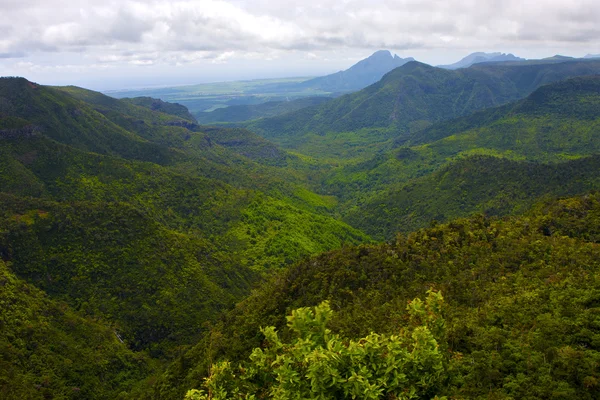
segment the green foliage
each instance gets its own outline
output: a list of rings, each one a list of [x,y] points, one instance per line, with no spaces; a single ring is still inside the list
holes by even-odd
[[[358,136],[362,136],[377,128],[389,131],[387,139],[411,132],[429,124],[470,114],[478,110],[499,105],[525,97],[541,85],[570,77],[597,74],[600,69],[600,62],[571,61],[561,63],[530,65],[496,65],[480,64],[470,68],[450,71],[415,62],[410,62],[385,75],[380,81],[358,92],[343,96],[319,106],[309,107],[287,114],[250,123],[248,128],[279,144],[293,148],[305,142],[310,134],[326,136],[341,132],[354,132]],[[338,148],[321,148],[320,155],[327,159]],[[379,142],[379,149],[383,148],[386,142]]]
[[[407,301],[424,294],[426,288],[432,287],[443,292],[447,304],[445,317],[449,360],[442,386],[436,394],[464,398],[597,398],[599,372],[597,368],[600,355],[596,340],[600,334],[597,324],[600,261],[600,248],[597,243],[600,209],[600,199],[598,194],[540,204],[528,215],[516,218],[490,219],[478,216],[428,228],[398,238],[395,242],[371,246],[349,247],[320,255],[292,266],[242,302],[219,323],[208,336],[179,360],[176,365],[186,364],[189,368],[170,368],[156,384],[155,398],[172,398],[186,394],[182,387],[199,387],[210,372],[210,360],[229,359],[232,365],[242,362],[264,339],[257,333],[260,326],[276,326],[284,343],[292,343],[293,333],[285,329],[285,317],[291,310],[328,300],[331,308],[336,310],[329,323],[331,331],[350,339],[362,338],[374,331],[387,335],[394,334],[398,326],[408,326],[404,312]]]
[[[111,399],[124,398],[135,390],[134,386],[152,370],[152,365],[145,355],[133,352],[118,340],[113,328],[104,321],[84,318],[64,303],[52,300],[37,288],[17,278],[6,263],[0,260],[0,347],[0,397],[7,400],[60,398],[69,399]]]
[[[407,305],[411,323],[409,329],[401,329],[398,335],[381,335],[373,333],[358,340],[351,340],[332,333],[327,327],[333,313],[328,303],[324,302],[314,308],[301,308],[293,311],[287,318],[288,328],[294,332],[295,339],[289,344],[282,341],[273,326],[261,329],[266,341],[265,348],[255,348],[250,356],[250,361],[234,368],[226,361],[212,366],[211,373],[205,383],[208,393],[196,390],[189,390],[185,399],[253,399],[258,398],[287,399],[337,399],[341,398],[378,399],[382,398],[409,399],[432,398],[440,388],[445,372],[443,348],[438,342],[444,340],[444,321],[441,315],[443,300],[440,293],[429,292],[426,303],[416,299]]]
[[[240,220],[225,234],[225,241],[230,243],[229,247],[240,254],[240,264],[255,268],[259,271],[265,271],[286,266],[301,258],[347,244],[356,244],[369,241],[369,237],[361,232],[328,217],[313,215],[284,201],[271,198],[257,197],[242,212]]]
[[[398,232],[410,232],[429,225],[431,221],[444,222],[476,212],[497,216],[523,213],[543,197],[577,195],[600,187],[600,182],[597,172],[600,167],[600,157],[593,156],[562,163],[548,164],[512,161],[507,159],[488,156],[473,156],[460,159],[428,175],[414,180],[407,184],[376,195],[360,206],[349,210],[344,217],[345,221],[377,238],[390,239]]]
[[[220,309],[229,307],[247,291],[252,275],[225,254],[214,249],[211,244],[196,237],[170,231],[126,204],[112,203],[78,203],[67,205],[45,202],[31,202],[3,196],[1,204],[6,213],[0,225],[6,230],[0,241],[0,250],[4,257],[11,260],[16,273],[53,297],[69,303],[84,314],[112,320],[121,336],[134,349],[151,349],[154,355],[168,353],[174,346],[193,342],[203,328],[203,322],[213,319]]]

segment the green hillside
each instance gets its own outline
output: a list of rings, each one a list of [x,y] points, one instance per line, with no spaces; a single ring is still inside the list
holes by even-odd
[[[281,116],[250,123],[249,128],[283,146],[313,155],[318,143],[322,146],[318,155],[326,157],[335,155],[341,144],[334,141],[339,134],[351,132],[348,136],[358,141],[361,147],[376,141],[380,149],[389,139],[425,128],[434,123],[470,114],[481,109],[497,106],[525,97],[541,85],[575,76],[600,74],[600,61],[580,60],[553,64],[496,65],[480,64],[469,68],[451,71],[416,62],[410,62],[388,73],[378,82],[358,92],[343,96],[322,105],[307,108]]]
[[[112,326],[106,321],[83,317],[65,303],[51,299],[43,291],[15,276],[11,269],[11,264],[0,260],[0,303],[2,307],[0,320],[0,397],[6,400],[61,398],[86,398],[109,399],[124,398],[135,390],[135,386],[155,368],[145,355],[131,351],[118,339]]]
[[[341,209],[348,214],[348,219],[369,232],[393,236],[395,228],[404,231],[428,225],[431,218],[444,219],[465,215],[471,212],[497,209],[496,201],[509,202],[500,208],[505,212],[530,204],[533,198],[542,194],[570,195],[595,187],[592,164],[595,158],[561,164],[585,156],[599,154],[600,108],[596,106],[600,100],[600,77],[575,78],[543,86],[525,99],[497,108],[479,112],[470,116],[436,124],[432,127],[411,135],[398,147],[369,160],[334,170],[326,177],[323,189],[341,199]],[[382,216],[388,214],[409,223],[403,228],[394,223],[390,230],[383,228],[384,223],[379,217],[372,219],[373,225],[367,228],[365,224],[376,214]],[[506,158],[520,163],[480,158],[459,162],[445,170],[439,169],[459,158],[482,155]],[[461,210],[446,214],[455,201],[463,202]],[[560,163],[546,166],[526,162]],[[468,174],[459,173],[463,162]],[[489,195],[480,197],[488,189]]]
[[[389,239],[394,237],[397,232],[410,232],[429,225],[431,221],[444,222],[478,212],[489,216],[496,215],[520,214],[530,208],[539,198],[581,194],[600,187],[600,157],[594,156],[561,163],[546,164],[522,161],[515,161],[489,156],[472,156],[455,161],[431,174],[411,181],[405,185],[379,194],[358,207],[350,209],[344,218],[349,224],[364,230],[377,239]]]
[[[105,321],[140,358],[169,359],[182,347],[196,342],[210,321],[239,301],[268,270],[281,268],[301,258],[344,245],[369,241],[368,236],[331,216],[335,201],[299,186],[304,179],[302,162],[247,130],[204,128],[194,122],[78,88],[46,88],[21,79],[3,79],[0,92],[3,107],[0,117],[0,254],[16,277],[46,293],[50,301],[68,305],[78,318]],[[84,111],[72,118],[62,114],[69,105]],[[134,384],[123,377],[120,384],[125,392]],[[147,162],[159,154],[166,155],[161,163]],[[151,368],[143,367],[136,381],[148,375]],[[299,172],[288,171],[287,162],[297,165]],[[57,363],[57,355],[49,354],[48,364]],[[100,335],[102,331],[91,326],[89,334]],[[109,128],[90,130],[86,127],[99,125]],[[6,363],[17,362],[8,352]],[[133,155],[131,143],[140,144]]]
[[[359,92],[282,115],[231,128],[201,126],[183,106],[149,98],[117,99],[77,87],[44,87],[20,78],[0,78],[0,310],[0,399],[181,399],[258,398],[395,398],[590,399],[600,398],[600,331],[597,319],[600,294],[600,176],[600,62],[556,59],[552,61],[478,65],[452,72],[412,62],[392,71],[379,82]]]
[[[190,388],[201,388],[211,362],[226,358],[234,364],[249,357],[251,349],[259,347],[264,339],[259,327],[275,326],[285,341],[292,336],[286,326],[286,315],[298,307],[311,306],[327,300],[335,312],[329,324],[331,331],[350,338],[360,338],[372,332],[394,334],[407,325],[407,302],[416,297],[425,298],[427,289],[434,288],[442,293],[447,304],[444,312],[446,333],[440,346],[446,348],[443,371],[445,378],[437,394],[458,398],[596,398],[598,394],[597,378],[598,344],[599,332],[596,323],[600,290],[596,277],[599,271],[598,220],[600,204],[597,194],[540,204],[530,213],[520,218],[488,219],[480,216],[418,231],[386,244],[345,248],[324,254],[297,264],[273,279],[231,311],[196,348],[181,356],[160,379],[154,393],[154,398],[173,398],[182,396]]]
[[[73,147],[102,154],[118,155],[127,158],[154,162],[161,164],[169,164],[175,156],[168,148],[161,147],[142,138],[114,123],[88,104],[78,100],[59,90],[38,85],[21,78],[0,78],[0,115],[20,119],[24,125],[50,138]],[[0,127],[4,128],[5,118],[1,118]],[[16,129],[9,125],[8,129]]]
[[[66,302],[86,315],[109,319],[130,347],[137,350],[149,348],[158,355],[178,344],[192,343],[202,329],[203,324],[247,292],[253,276],[249,271],[238,265],[224,252],[215,250],[210,243],[198,237],[169,230],[146,216],[141,211],[123,203],[96,203],[80,202],[65,204],[4,196],[0,199],[3,212],[2,224],[4,232],[0,245],[5,258],[11,261],[13,271],[20,277],[46,292],[51,297]]]

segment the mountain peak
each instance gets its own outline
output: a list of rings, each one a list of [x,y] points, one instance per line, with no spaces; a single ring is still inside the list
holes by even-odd
[[[479,52],[475,52],[470,54],[459,61],[453,64],[445,65],[440,65],[437,67],[447,69],[452,69],[467,68],[474,64],[488,62],[516,61],[525,61],[525,59],[516,56],[511,53],[505,53],[495,52],[491,53]]]
[[[378,50],[368,57],[356,63],[346,70],[322,77],[317,78],[301,83],[299,86],[303,88],[316,88],[327,91],[336,92],[345,92],[359,90],[380,80],[386,73],[407,63],[415,59],[411,57],[407,58],[402,58],[397,55],[393,55],[389,50]]]
[[[555,55],[551,57],[544,58],[543,60],[570,60],[574,59],[574,57],[566,56],[558,54]]]
[[[366,59],[373,58],[394,58],[389,50],[379,50],[375,52],[370,56]]]

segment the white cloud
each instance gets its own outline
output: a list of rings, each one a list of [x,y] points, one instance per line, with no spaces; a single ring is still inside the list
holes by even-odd
[[[595,0],[293,0],[81,0],[73,3],[60,0],[1,0],[0,5],[0,61],[19,58],[38,57],[49,63],[59,64],[70,57],[65,54],[82,53],[89,64],[140,65],[181,65],[199,63],[226,63],[238,60],[278,60],[295,55],[299,59],[321,61],[342,54],[347,58],[384,48],[400,51],[405,56],[433,53],[473,51],[477,50],[534,51],[545,48],[574,49],[579,52],[600,52],[600,8]]]

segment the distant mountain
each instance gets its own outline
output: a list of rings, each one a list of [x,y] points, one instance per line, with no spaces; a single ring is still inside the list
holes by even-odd
[[[596,58],[600,58],[600,54],[586,54],[588,55],[584,56],[585,59]]]
[[[457,62],[453,64],[445,65],[440,65],[437,67],[441,68],[455,70],[453,69],[465,68],[469,67],[474,64],[480,63],[491,62],[514,61],[525,61],[524,58],[517,57],[512,54],[507,54],[498,52],[492,53],[476,52],[469,55]]]
[[[405,58],[401,58],[397,55],[392,55],[388,50],[379,50],[367,58],[360,61],[346,70],[329,75],[312,79],[296,85],[300,88],[326,91],[327,92],[343,92],[359,90],[380,80],[388,72],[409,62],[415,60],[411,57]]]
[[[251,130],[281,145],[301,151],[309,143],[308,136],[325,144],[318,149],[324,155],[329,156],[347,143],[324,143],[325,139],[334,137],[341,132],[352,132],[352,141],[362,137],[369,141],[369,146],[374,146],[377,139],[381,142],[406,133],[420,130],[436,122],[470,114],[475,111],[504,104],[525,97],[541,85],[576,76],[600,74],[600,60],[574,60],[565,62],[551,62],[535,64],[519,63],[512,65],[483,63],[467,68],[453,71],[434,67],[417,62],[410,62],[386,74],[382,80],[360,91],[337,98],[319,106],[310,107],[273,118],[267,118],[247,125]]]
[[[573,57],[560,55],[558,54],[553,56],[544,58],[542,60],[572,60],[576,59]]]
[[[196,112],[195,116],[199,123],[203,124],[226,123],[231,123],[247,121],[268,117],[272,117],[301,109],[307,107],[322,104],[332,99],[330,97],[320,96],[315,96],[287,101],[271,101],[259,104],[253,104],[235,105],[214,110],[210,112]]]

